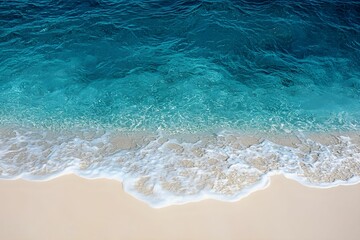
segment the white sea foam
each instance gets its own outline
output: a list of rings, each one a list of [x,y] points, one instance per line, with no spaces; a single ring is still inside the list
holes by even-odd
[[[360,158],[359,135],[355,133],[329,134],[300,133],[283,135],[260,136],[233,131],[222,131],[217,133],[195,134],[143,133],[130,133],[115,130],[107,131],[96,129],[57,132],[43,129],[1,128],[0,147],[0,177],[4,179],[22,178],[36,180],[50,179],[68,173],[74,173],[85,178],[109,178],[121,181],[126,191],[137,198],[146,202],[155,208],[212,198],[227,201],[234,201],[268,185],[270,175],[282,174],[309,186],[320,187],[329,187],[341,184],[352,184],[360,181]]]

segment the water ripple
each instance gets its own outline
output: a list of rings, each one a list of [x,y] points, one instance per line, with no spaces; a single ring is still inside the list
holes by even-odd
[[[66,122],[75,122],[83,125],[94,124],[127,128],[158,129],[160,125],[168,129],[202,129],[212,127],[250,128],[281,131],[285,129],[304,130],[358,129],[359,124],[360,58],[360,4],[356,1],[313,0],[299,1],[162,1],[79,0],[23,1],[4,1],[0,3],[0,71],[0,122],[39,125],[61,125]]]

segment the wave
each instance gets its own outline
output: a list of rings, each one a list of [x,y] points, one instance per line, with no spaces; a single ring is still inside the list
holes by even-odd
[[[252,192],[267,186],[271,175],[282,174],[308,186],[327,187],[360,182],[360,138],[358,133],[327,134],[315,133],[302,133],[283,135],[274,135],[264,138],[260,135],[230,131],[214,133],[171,134],[162,132],[153,133],[137,132],[106,131],[101,129],[58,132],[30,129],[1,129],[0,150],[0,178],[7,179],[22,178],[36,180],[50,179],[68,173],[74,173],[85,178],[108,178],[117,180],[123,183],[125,191],[154,207],[162,207],[210,198],[227,201],[235,201]]]

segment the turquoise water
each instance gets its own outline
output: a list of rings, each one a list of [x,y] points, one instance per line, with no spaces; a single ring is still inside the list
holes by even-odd
[[[4,1],[0,5],[1,18],[0,63],[0,120],[2,124],[13,123],[52,126],[95,125],[128,129],[155,130],[159,129],[194,130],[213,128],[259,129],[280,131],[285,130],[311,130],[358,129],[360,118],[360,65],[359,3],[351,1],[264,1],[260,3],[249,1],[110,1],[23,1]]]
[[[0,178],[46,178],[68,172],[90,177],[109,177],[125,182],[125,188],[139,198],[156,206],[177,203],[208,197],[220,198],[231,199],[237,199],[254,186],[263,186],[270,174],[282,173],[315,185],[351,182],[358,174],[358,148],[353,139],[336,136],[337,141],[314,141],[301,134],[305,132],[329,135],[335,132],[357,133],[360,128],[360,3],[356,1],[316,0],[294,1],[232,1],[80,0],[14,0],[0,2]],[[286,134],[298,140],[289,140],[291,147],[265,138],[269,135]],[[153,199],[136,187],[146,182],[157,195]],[[331,178],[333,169],[347,169],[352,174]],[[252,161],[259,158],[266,159],[261,164],[266,168],[256,167]],[[255,136],[257,140],[251,148],[244,141]],[[230,178],[229,171],[238,173],[236,184]],[[313,174],[307,175],[302,164],[311,167]],[[171,182],[170,190],[163,183],[165,178]],[[184,138],[170,134],[193,134]],[[197,185],[196,174],[204,178]],[[273,160],[277,167],[267,168]],[[219,172],[225,173],[227,177],[221,178]],[[240,164],[230,171],[231,165]],[[194,161],[186,164],[182,160]]]

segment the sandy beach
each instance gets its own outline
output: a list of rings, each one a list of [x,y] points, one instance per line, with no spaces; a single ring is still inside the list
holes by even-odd
[[[105,239],[244,239],[284,239],[288,240],[327,239],[359,239],[360,233],[360,184],[326,189],[320,189],[305,187],[294,181],[280,176],[272,176],[270,186],[264,190],[258,191],[237,202],[229,203],[210,200],[158,209],[155,209],[123,192],[120,182],[105,179],[89,180],[72,175],[67,175],[53,180],[42,182],[34,182],[22,180],[0,180],[0,239],[15,240],[35,239],[39,240],[74,239],[80,240]]]

